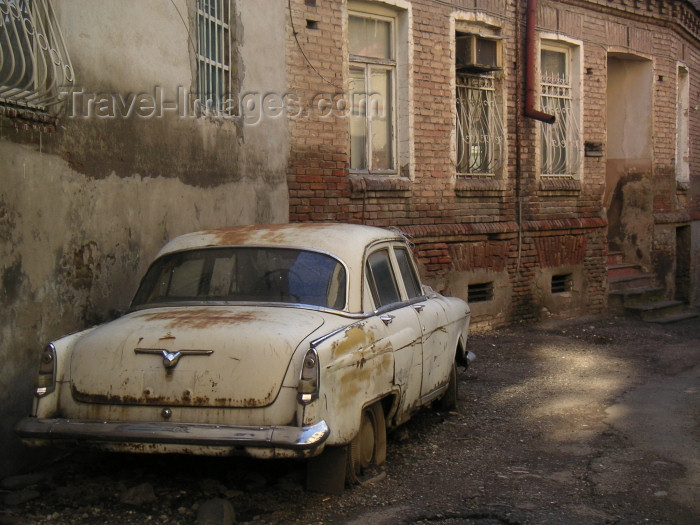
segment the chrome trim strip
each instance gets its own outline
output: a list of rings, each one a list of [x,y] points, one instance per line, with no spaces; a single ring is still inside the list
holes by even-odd
[[[371,316],[372,312],[353,313],[342,310],[336,310],[324,307],[294,303],[268,302],[240,301],[212,301],[192,301],[172,302],[150,303],[131,308],[124,313],[127,314],[151,309],[164,308],[174,308],[194,306],[235,307],[289,308],[322,312],[353,319],[362,319]]]
[[[255,427],[224,425],[175,423],[167,422],[140,422],[58,419],[40,419],[28,417],[21,420],[14,429],[22,439],[42,439],[52,441],[102,442],[146,443],[183,445],[282,448],[304,450],[318,447],[326,441],[330,432],[325,420],[306,427],[278,426]]]
[[[420,401],[421,405],[426,405],[431,402],[435,399],[448,388],[449,384],[447,383],[421,397]]]
[[[181,350],[170,352],[166,349],[148,348],[135,348],[133,353],[140,354],[156,354],[162,356],[163,366],[167,369],[175,368],[182,356],[191,355],[200,355],[209,356],[215,352],[212,350]]]

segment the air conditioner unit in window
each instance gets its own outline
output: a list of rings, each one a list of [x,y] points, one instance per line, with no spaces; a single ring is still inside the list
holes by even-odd
[[[456,66],[457,72],[472,73],[489,72],[501,69],[500,50],[498,38],[488,38],[474,34],[458,33],[456,35]]]

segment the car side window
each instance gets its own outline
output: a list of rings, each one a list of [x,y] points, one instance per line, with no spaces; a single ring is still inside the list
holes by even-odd
[[[402,301],[392,268],[388,250],[382,249],[370,254],[367,260],[366,268],[367,277],[374,300],[376,306],[379,307]]]
[[[394,251],[404,285],[407,293],[408,299],[419,297],[423,295],[421,287],[413,266],[407,249],[402,247],[396,247]]]

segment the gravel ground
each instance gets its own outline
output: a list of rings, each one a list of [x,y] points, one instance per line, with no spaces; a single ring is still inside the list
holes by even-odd
[[[214,504],[215,512],[233,508],[237,523],[274,524],[298,523],[311,524],[495,524],[700,523],[700,322],[696,319],[670,325],[647,324],[626,318],[600,317],[574,320],[557,320],[471,335],[469,346],[478,359],[469,370],[459,370],[459,402],[456,411],[444,414],[427,408],[389,436],[385,478],[334,496],[305,492],[303,463],[225,458],[124,455],[76,451],[24,476],[4,479],[0,487],[0,524],[195,524],[203,506]]]

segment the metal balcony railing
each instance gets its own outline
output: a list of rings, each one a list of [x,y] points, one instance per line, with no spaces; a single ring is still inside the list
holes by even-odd
[[[75,81],[73,68],[50,0],[0,0],[0,104],[43,111],[56,110],[64,100],[59,91],[71,89]]]

